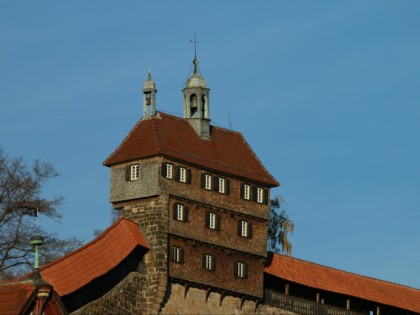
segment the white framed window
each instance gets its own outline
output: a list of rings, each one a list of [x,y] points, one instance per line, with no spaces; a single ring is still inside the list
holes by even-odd
[[[187,170],[185,168],[181,167],[179,167],[179,181],[182,182],[186,183],[187,181]]]
[[[235,275],[238,277],[242,278],[246,278],[247,276],[247,268],[246,264],[241,262],[237,262],[236,265]]]
[[[248,222],[245,221],[241,221],[241,224],[240,235],[246,237],[248,236],[248,224],[249,226]]]
[[[226,182],[224,178],[218,178],[218,192],[221,193],[225,193],[226,191]]]
[[[176,219],[180,221],[183,221],[184,219],[184,206],[180,204],[177,204],[176,213]]]
[[[139,165],[137,164],[133,165],[131,165],[130,168],[130,180],[138,180],[139,178]]]
[[[239,220],[237,226],[237,234],[240,236],[250,238],[252,237],[252,232],[253,226],[250,222],[242,220]]]
[[[246,184],[244,184],[243,189],[244,189],[243,194],[243,198],[247,200],[250,200],[251,198],[251,186]]]
[[[184,257],[183,249],[175,246],[172,249],[172,260],[175,262],[179,262],[179,263],[183,262],[183,255]]]
[[[256,191],[257,191],[257,196],[256,201],[259,203],[263,203],[264,199],[264,192],[263,188],[259,188],[259,186]]]
[[[216,263],[215,256],[208,254],[204,254],[203,257],[203,267],[204,269],[214,271],[216,268]]]
[[[166,168],[166,178],[171,179],[173,178],[173,168],[172,164],[165,164]]]
[[[211,229],[216,229],[216,226],[217,218],[215,213],[209,213],[209,222],[208,227]]]
[[[173,206],[173,218],[174,220],[187,222],[188,220],[188,207],[182,204],[176,203],[174,203]]]
[[[212,188],[212,176],[208,174],[205,174],[204,177],[204,188],[208,190],[211,190]]]

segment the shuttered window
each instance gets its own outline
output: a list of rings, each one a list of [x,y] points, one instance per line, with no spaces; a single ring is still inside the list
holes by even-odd
[[[248,272],[248,267],[246,263],[241,262],[237,262],[234,266],[235,266],[234,270],[234,274],[236,277],[243,278],[247,278]]]
[[[206,212],[205,223],[206,227],[210,229],[219,230],[220,228],[220,217],[218,214],[211,212]]]
[[[173,219],[175,220],[187,222],[188,220],[188,210],[189,210],[187,206],[177,203],[175,203],[173,207]]]
[[[172,261],[180,263],[183,263],[184,261],[184,250],[182,248],[175,246],[173,246],[172,249],[172,253],[171,255]]]
[[[216,269],[216,258],[214,255],[208,254],[204,254],[202,258],[202,263],[203,269],[211,271],[215,271]]]
[[[250,238],[252,237],[253,226],[250,222],[243,220],[239,220],[237,224],[237,234],[240,236]]]

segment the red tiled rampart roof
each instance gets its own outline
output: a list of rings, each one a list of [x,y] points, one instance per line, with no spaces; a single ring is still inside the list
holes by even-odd
[[[149,244],[136,223],[124,218],[120,218],[96,238],[78,249],[47,265],[41,268],[41,274],[42,278],[52,285],[59,296],[64,296],[77,290],[87,284],[94,279],[106,273],[117,265],[124,259],[138,246],[149,249]]]
[[[266,170],[244,138],[241,133],[218,127],[212,126],[210,140],[202,140],[185,119],[162,113],[158,113],[154,118],[146,120],[140,120],[116,150],[105,160],[104,165],[109,166],[144,158],[161,155],[177,159],[213,170],[262,183],[270,187],[278,186],[279,184]]]
[[[265,273],[286,280],[310,287],[355,297],[415,312],[420,312],[420,290],[388,282],[347,272],[294,258],[278,254],[274,254],[270,266],[265,268]]]
[[[0,282],[0,314],[20,314],[28,302],[32,294],[37,288],[33,285],[31,280],[26,280],[28,281],[14,282],[8,281]]]

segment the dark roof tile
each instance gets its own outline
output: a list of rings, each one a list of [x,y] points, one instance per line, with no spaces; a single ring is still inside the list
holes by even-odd
[[[217,127],[211,125],[211,135],[210,140],[202,140],[190,125],[187,120],[163,113],[159,113],[151,119],[139,121],[116,150],[105,160],[104,165],[109,166],[117,164],[160,155],[176,159],[212,170],[217,171],[264,184],[271,188],[280,185],[267,171],[244,138],[241,133]]]

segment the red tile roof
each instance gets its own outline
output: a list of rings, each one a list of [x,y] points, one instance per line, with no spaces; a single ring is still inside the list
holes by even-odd
[[[171,158],[177,159],[212,170],[218,171],[264,184],[271,188],[280,185],[266,170],[244,138],[241,133],[226,129],[212,126],[210,140],[202,140],[190,125],[187,120],[163,113],[158,113],[153,119],[140,120],[120,145],[107,159],[103,164],[107,166],[149,157],[162,155]]]
[[[388,282],[347,272],[294,258],[278,254],[274,254],[270,266],[265,268],[265,273],[272,275],[276,277],[310,287],[355,297],[415,312],[420,312],[420,290]]]
[[[124,218],[119,218],[116,222],[103,232],[95,239],[76,250],[49,264],[41,268],[41,274],[42,278],[52,285],[59,296],[64,296],[77,290],[87,284],[94,279],[106,273],[117,265],[124,259],[138,246],[149,249],[149,244],[136,223]]]
[[[0,314],[19,314],[23,310],[31,296],[33,292],[37,290],[36,286],[32,285],[32,280],[26,280],[28,281],[14,282],[8,281],[0,282]]]

